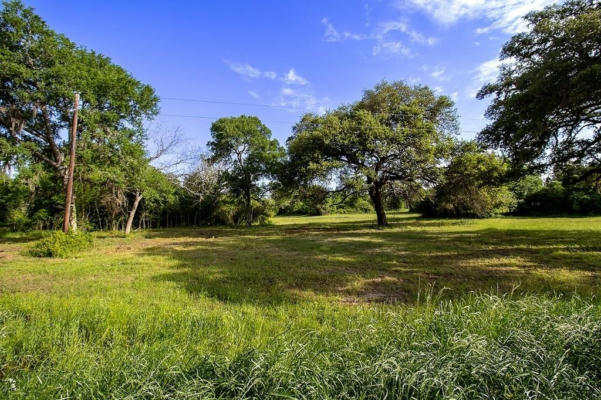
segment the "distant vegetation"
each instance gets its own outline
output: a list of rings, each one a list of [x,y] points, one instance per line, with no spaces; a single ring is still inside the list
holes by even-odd
[[[527,15],[530,31],[515,36],[503,47],[502,58],[507,61],[497,81],[485,85],[478,96],[493,98],[486,115],[492,120],[473,143],[458,140],[456,110],[450,98],[423,86],[411,86],[403,82],[382,82],[365,92],[358,101],[318,115],[306,113],[295,126],[285,148],[272,138],[269,128],[254,116],[222,118],[212,124],[208,153],[185,157],[177,153],[178,134],[159,131],[152,146],[143,125],[157,113],[159,100],[151,86],[142,83],[104,56],[81,47],[49,28],[41,18],[18,1],[4,1],[0,16],[0,161],[4,174],[0,182],[0,224],[13,230],[57,229],[63,217],[68,154],[64,133],[70,125],[73,92],[81,93],[72,227],[87,230],[130,230],[157,227],[266,223],[272,215],[308,215],[375,210],[379,225],[387,224],[386,209],[408,208],[436,217],[487,217],[504,214],[536,215],[601,214],[601,169],[599,159],[601,136],[600,2],[579,0]]]

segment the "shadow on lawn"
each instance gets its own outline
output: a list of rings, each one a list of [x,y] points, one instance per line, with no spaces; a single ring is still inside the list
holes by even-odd
[[[289,303],[317,296],[335,296],[345,302],[413,302],[425,287],[448,288],[444,296],[457,297],[474,290],[508,292],[518,288],[518,292],[543,293],[556,292],[589,295],[597,292],[601,282],[601,237],[585,231],[531,230],[447,230],[470,222],[457,220],[442,221],[400,218],[389,228],[377,229],[370,223],[330,223],[316,225],[306,224],[243,228],[211,228],[181,231],[148,233],[152,237],[193,237],[198,239],[169,242],[165,245],[144,249],[143,254],[172,258],[179,261],[173,272],[154,277],[160,281],[174,282],[192,294],[209,296],[225,302],[271,304]],[[427,230],[403,230],[414,226],[433,228],[446,227],[445,231]]]
[[[44,235],[44,231],[17,232],[7,231],[3,230],[0,230],[0,244],[11,244],[28,243],[37,240],[41,239]]]

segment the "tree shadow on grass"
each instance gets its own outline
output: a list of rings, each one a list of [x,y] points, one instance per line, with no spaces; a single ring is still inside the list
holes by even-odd
[[[372,229],[369,223],[353,223],[309,225],[305,224],[244,228],[209,228],[170,232],[166,236],[161,232],[151,233],[151,237],[174,238],[163,245],[142,249],[141,254],[166,257],[178,261],[173,271],[153,278],[159,281],[173,282],[193,295],[202,295],[231,303],[285,304],[325,296],[337,301],[353,303],[372,302],[414,302],[424,288],[432,287],[436,290],[446,288],[444,296],[459,297],[471,291],[523,292],[534,293],[558,293],[590,295],[598,292],[601,282],[601,237],[585,231],[545,230],[454,229],[455,225],[466,225],[460,220],[428,220],[404,219],[388,229]],[[424,230],[403,229],[413,226],[428,228]]]
[[[4,230],[0,230],[0,244],[12,244],[27,243],[35,241],[41,239],[44,235],[44,231],[15,232],[13,232]]]

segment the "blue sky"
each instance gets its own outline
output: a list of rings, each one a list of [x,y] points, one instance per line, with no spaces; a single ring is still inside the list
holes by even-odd
[[[203,147],[208,140],[210,124],[214,118],[251,113],[262,119],[282,144],[291,133],[291,127],[305,111],[319,112],[360,99],[363,90],[372,87],[381,80],[404,80],[410,83],[426,84],[456,100],[463,138],[472,138],[485,123],[482,115],[487,103],[475,99],[474,94],[481,85],[496,76],[500,48],[512,34],[524,29],[520,17],[527,12],[550,4],[553,0],[398,0],[212,1],[127,1],[109,0],[90,2],[59,0],[24,0],[57,31],[66,34],[71,40],[109,56],[140,80],[153,86],[161,98],[161,114],[150,126],[151,131],[179,129],[190,147]],[[175,99],[199,99],[213,102],[182,101]]]

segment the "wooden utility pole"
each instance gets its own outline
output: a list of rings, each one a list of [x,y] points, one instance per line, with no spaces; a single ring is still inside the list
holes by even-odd
[[[73,118],[70,135],[70,158],[68,170],[68,176],[66,192],[65,207],[65,213],[63,231],[68,234],[70,224],[71,206],[72,201],[73,185],[76,150],[76,140],[78,117],[78,113],[79,93],[75,93],[74,98],[74,109]]]

